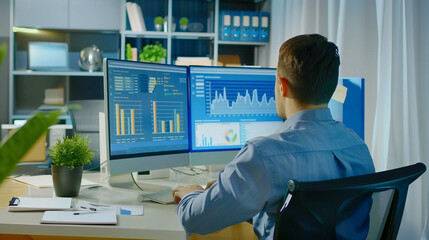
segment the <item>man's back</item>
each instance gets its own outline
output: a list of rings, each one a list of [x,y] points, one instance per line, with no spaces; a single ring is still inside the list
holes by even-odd
[[[334,121],[327,106],[338,84],[340,59],[337,46],[319,34],[307,34],[294,37],[284,42],[280,48],[276,76],[275,91],[276,110],[280,118],[287,119],[282,125],[277,134],[248,141],[234,159],[219,175],[218,181],[205,191],[199,186],[178,187],[174,192],[175,201],[179,203],[178,208],[179,219],[187,232],[204,234],[216,231],[252,218],[255,231],[260,239],[272,239],[276,217],[289,180],[294,179],[301,181],[313,181],[365,174],[374,172],[373,162],[365,143],[354,133],[342,124]],[[337,232],[348,234],[364,233],[368,227],[367,217],[369,205],[364,204],[360,215],[354,215],[339,223]]]
[[[263,232],[267,233],[268,228],[271,236],[275,222],[275,218],[283,199],[287,186],[288,181],[292,179],[300,181],[317,181],[365,174],[375,172],[371,156],[366,145],[355,133],[348,129],[341,123],[333,120],[328,109],[317,110],[302,111],[294,115],[282,126],[282,130],[278,133],[273,135],[268,138],[259,138],[252,141],[256,149],[261,152],[261,159],[266,162],[269,178],[269,182],[271,190],[267,196],[267,203],[262,214],[254,218],[254,226],[258,232]],[[364,216],[359,216],[360,220],[365,221]],[[357,219],[354,219],[355,224],[358,225]],[[361,222],[361,224],[367,224],[367,222]],[[262,218],[267,220],[260,221]]]
[[[301,181],[313,181],[359,175],[374,172],[374,168],[370,154],[365,144],[357,135],[342,124],[333,120],[329,109],[319,109],[299,112],[288,119],[277,133],[267,137],[262,137],[251,140],[246,144],[237,156],[225,169],[219,176],[218,182],[205,192],[194,192],[183,198],[179,205],[178,211],[184,226],[189,226],[191,232],[202,233],[208,233],[252,218],[256,234],[263,239],[271,239],[273,234],[276,214],[280,206],[289,180],[294,179]]]

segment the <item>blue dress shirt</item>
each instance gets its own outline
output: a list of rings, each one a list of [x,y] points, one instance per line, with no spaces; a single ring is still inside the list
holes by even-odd
[[[345,127],[343,123],[333,120],[329,109],[309,110],[298,112],[286,120],[275,134],[265,137],[259,137],[249,140],[233,160],[225,168],[219,175],[218,180],[211,188],[205,191],[198,191],[187,194],[180,202],[178,206],[178,216],[180,221],[187,233],[207,234],[253,218],[253,225],[256,235],[261,239],[272,239],[273,235],[277,211],[282,202],[288,181],[292,179],[300,181],[317,181],[373,173],[375,169],[368,148],[361,138],[351,130]]]

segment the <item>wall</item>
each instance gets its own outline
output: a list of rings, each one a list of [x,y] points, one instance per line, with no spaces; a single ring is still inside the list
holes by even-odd
[[[9,100],[8,102],[9,94],[8,92],[9,88],[9,53],[8,51],[3,61],[3,63],[0,67],[0,124],[8,123],[9,119],[8,118],[8,108]],[[10,17],[10,0],[1,0],[0,3],[0,44],[6,42],[9,46],[9,39]]]

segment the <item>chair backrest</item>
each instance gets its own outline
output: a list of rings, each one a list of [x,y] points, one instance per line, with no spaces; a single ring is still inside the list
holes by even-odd
[[[81,105],[82,109],[70,109],[70,113],[72,121],[74,133],[79,133],[83,137],[87,136],[90,141],[90,145],[93,150],[95,150],[93,158],[90,165],[86,165],[83,167],[87,170],[88,169],[98,169],[100,164],[100,154],[99,147],[100,149],[99,136],[99,112],[104,112],[104,100],[76,100],[68,102],[71,104],[77,104]]]
[[[284,201],[276,220],[274,239],[365,239],[368,232],[369,220],[369,213],[372,203],[372,193],[393,190],[392,198],[387,218],[382,231],[381,239],[396,239],[403,214],[407,193],[409,185],[426,171],[426,167],[422,162],[413,165],[386,171],[370,174],[338,179],[314,182],[300,182],[293,180],[289,182]],[[345,231],[342,236],[340,227]]]
[[[91,132],[99,133],[99,112],[104,112],[104,100],[75,100],[68,103],[73,104],[77,104],[81,105],[82,109],[70,109],[70,112],[72,120],[73,127],[76,132],[82,132],[86,133]]]

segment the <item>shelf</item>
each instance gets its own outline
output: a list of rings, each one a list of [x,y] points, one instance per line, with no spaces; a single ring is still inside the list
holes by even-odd
[[[128,30],[121,32],[127,37],[132,37],[136,38],[141,37],[152,38],[156,38],[167,39],[169,33],[167,32],[148,31],[142,32],[137,32]]]
[[[172,31],[171,36],[175,38],[186,39],[214,39],[216,35],[215,33],[197,32],[173,32]],[[127,37],[131,37],[136,38],[142,37],[149,38],[154,38],[167,39],[170,33],[166,32],[164,32],[148,31],[142,32],[128,31],[129,30],[121,32]]]
[[[32,114],[37,111],[35,110],[34,109],[33,113],[26,114],[14,114],[12,115],[12,119],[28,119],[34,116],[34,114]],[[58,118],[60,120],[65,120],[67,122],[71,121],[69,116],[60,115]],[[69,124],[68,122],[67,124]]]
[[[181,39],[214,39],[216,35],[215,33],[211,33],[195,32],[173,32],[172,35],[174,38]]]
[[[102,77],[103,75],[104,77],[103,72],[99,71],[95,72],[75,71],[42,71],[22,70],[16,70],[12,72],[13,75],[20,76],[91,76],[93,77],[98,76]]]
[[[268,45],[268,42],[254,42],[248,41],[250,42],[242,41],[218,41],[218,44],[221,45],[249,45],[260,46],[264,46]]]

